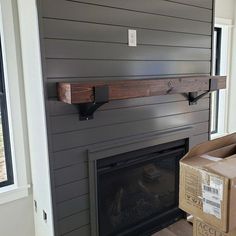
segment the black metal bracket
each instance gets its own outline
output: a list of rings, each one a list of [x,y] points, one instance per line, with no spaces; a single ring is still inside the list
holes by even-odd
[[[94,112],[100,107],[105,104],[109,102],[109,87],[106,85],[102,86],[97,86],[93,88],[94,101],[90,103],[79,104],[77,105],[79,110],[79,117],[81,121],[94,119],[93,118]]]
[[[190,92],[188,95],[189,105],[196,105],[198,101],[199,100],[211,92],[216,91],[217,91],[218,85],[218,81],[215,79],[210,79],[209,82],[209,90],[199,95],[198,96],[198,92]]]
[[[198,101],[199,100],[203,97],[209,93],[209,91],[203,93],[199,95],[198,96],[198,92],[190,92],[188,96],[189,101],[189,105],[196,105]]]

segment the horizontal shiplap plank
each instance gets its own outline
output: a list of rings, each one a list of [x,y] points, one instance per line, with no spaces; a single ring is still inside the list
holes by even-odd
[[[68,169],[65,168],[59,169],[54,172],[54,178],[56,187],[57,186],[65,185],[65,184],[84,179],[88,177],[88,164],[85,162],[81,163],[79,163],[72,166],[70,166],[70,170],[68,173]]]
[[[134,5],[134,0],[121,0],[117,1],[105,0],[70,0],[68,1],[75,2],[81,2],[89,4],[93,4],[101,6],[105,6],[133,11],[143,12],[152,14],[156,14],[175,17],[189,19],[202,21],[211,22],[212,19],[211,10],[202,8],[197,8],[192,6],[186,5],[182,5],[169,1],[161,0],[155,1],[157,0],[146,0],[145,3],[141,0],[135,0],[135,4]]]
[[[46,72],[47,77],[52,78],[57,78],[64,77],[62,78],[73,77],[92,77],[129,76],[136,76],[159,75],[191,74],[195,73],[204,74],[210,74],[210,61],[121,61],[101,60],[103,61],[95,60],[85,60],[47,59],[46,62],[47,63]]]
[[[121,100],[113,101],[103,105],[99,110],[99,111],[104,110],[117,109],[133,107],[157,104],[166,103],[183,101],[187,101],[187,99],[184,95],[180,94],[173,94],[171,95],[167,95],[151,97],[139,98]],[[73,114],[78,114],[78,108],[75,106],[66,104],[57,100],[53,99],[52,101],[52,99],[48,101],[47,100],[49,111],[50,116],[63,116]]]
[[[191,124],[204,122],[209,120],[209,111],[208,110],[204,111],[196,112],[191,113],[176,115],[165,117],[149,119],[145,120],[122,123],[115,125],[106,126],[106,130],[102,127],[80,131],[72,132],[61,134],[56,134],[52,136],[53,144],[53,150],[58,151],[77,147],[96,143],[103,142],[110,140],[118,139],[123,137],[130,136],[151,132],[174,128],[184,126]],[[112,119],[112,117],[109,118]]]
[[[77,198],[80,196],[87,194],[88,194],[89,190],[89,186],[88,188],[89,182],[88,184],[88,179],[85,179],[77,181],[55,188],[55,194],[56,202],[58,203],[70,200],[70,199]]]
[[[140,60],[144,61],[155,60],[159,60],[166,61],[164,60],[175,61],[183,60],[186,61],[192,60],[205,61],[210,61],[211,57],[211,49],[190,48],[172,47],[140,45],[137,47],[130,47],[127,45],[106,43],[86,42],[73,41],[63,40],[49,40],[45,40],[45,55],[47,58],[64,59],[62,58],[79,59],[112,60]]]
[[[76,164],[89,161],[88,160],[88,155],[87,151],[88,147],[80,147],[82,148],[77,148],[53,153],[53,156],[54,164],[53,168],[56,169],[62,168],[69,167]],[[193,134],[197,134],[207,132],[209,128],[209,124],[207,120],[206,122],[197,124],[195,125],[194,126]]]
[[[64,234],[63,236],[90,236],[90,225],[85,225],[87,226],[83,226],[77,229],[72,231],[72,232]]]
[[[59,0],[50,1],[44,0],[43,3],[43,16],[47,18],[53,18],[71,20],[75,21],[88,22],[100,24],[112,25],[125,26],[148,29],[169,31],[189,33],[196,34],[211,35],[211,23],[208,23],[170,17],[137,12],[126,10],[86,4]],[[55,5],[57,6],[55,11]]]
[[[139,98],[120,100],[113,101],[103,105],[103,106],[99,108],[99,111],[104,110],[116,109],[127,108],[150,105],[165,103],[177,102],[184,101],[188,101],[186,95],[182,94],[174,94],[170,95],[164,95],[152,97]],[[74,114],[78,114],[78,108],[75,106],[66,104],[57,100],[53,99],[47,101],[50,116],[62,116]],[[205,98],[209,98],[209,95],[206,95]]]
[[[84,211],[66,218],[59,221],[59,228],[58,230],[60,235],[63,235],[79,228],[80,227],[84,226],[88,224],[89,224],[90,219],[89,218],[89,211],[87,210],[85,211]]]
[[[193,106],[190,106],[188,101],[175,102],[169,103],[150,105],[129,108],[127,109],[118,109],[101,111],[97,111],[94,115],[94,119],[84,122],[80,122],[78,118],[78,113],[71,115],[67,115],[61,116],[51,117],[51,127],[53,133],[59,133],[68,132],[85,129],[90,128],[88,129],[120,123],[129,122],[137,120],[156,118],[161,117],[173,115],[178,115],[182,113],[188,113],[196,111],[205,110],[209,109],[209,99],[207,98],[199,101],[197,105]]]
[[[63,20],[47,19],[43,19],[44,29],[44,37],[47,38],[59,39],[76,40],[85,41],[102,42],[117,43],[124,44],[128,44],[128,40],[127,36],[128,32],[128,28],[126,27],[108,25],[104,25],[82,22],[69,21]],[[170,46],[183,47],[206,48],[211,49],[211,36],[197,35],[178,33],[138,29],[138,45],[157,45]]]
[[[69,166],[79,163],[86,162],[88,161],[88,157],[87,152],[88,152],[86,148],[82,147],[83,148],[76,149],[72,149],[64,151],[57,152],[53,154],[54,163],[53,167],[54,169],[58,169]]]
[[[87,194],[82,196],[81,196],[77,198],[72,199],[62,203],[59,203],[57,206],[57,215],[58,219],[61,219],[70,216],[74,214],[88,209],[89,207],[89,195]]]
[[[209,140],[209,133],[207,129],[206,132],[202,132],[201,134],[196,135],[192,137],[191,137],[189,145],[190,148],[192,148],[197,145],[204,142]]]
[[[211,9],[213,8],[213,0],[166,0],[169,1],[177,3],[185,4],[193,6],[201,7]]]

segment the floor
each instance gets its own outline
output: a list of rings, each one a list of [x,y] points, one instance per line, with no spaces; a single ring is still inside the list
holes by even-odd
[[[191,224],[185,220],[182,220],[170,226],[169,227],[164,229],[153,235],[151,236],[192,236],[192,233],[193,229]]]

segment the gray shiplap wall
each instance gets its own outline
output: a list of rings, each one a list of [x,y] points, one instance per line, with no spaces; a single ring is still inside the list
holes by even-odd
[[[193,129],[190,141],[191,146],[208,139],[209,125],[209,97],[205,97],[195,106],[189,106],[185,96],[181,95],[172,95],[112,102],[104,106],[96,112],[94,120],[80,122],[76,107],[58,102],[56,98],[56,82],[66,81],[107,80],[154,78],[173,75],[198,75],[211,73],[212,29],[213,4],[212,0],[118,0],[38,0],[42,55],[44,68],[45,97],[48,128],[50,162],[52,183],[56,236],[90,236],[88,170],[87,150],[92,147],[128,137],[133,137],[138,135],[192,125]],[[129,28],[137,30],[138,40],[138,47],[132,48],[127,46],[127,32]]]

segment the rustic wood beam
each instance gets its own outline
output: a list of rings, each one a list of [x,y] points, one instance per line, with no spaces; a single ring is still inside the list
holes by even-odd
[[[104,86],[108,87],[108,101],[127,99],[153,96],[184,93],[212,91],[226,88],[226,76],[192,76],[190,77],[178,77],[164,78],[150,79],[132,80],[110,81],[88,82],[66,83],[58,83],[58,99],[63,102],[70,104],[78,104],[91,103],[95,102],[95,96],[94,89]],[[212,83],[214,85],[212,88]]]

